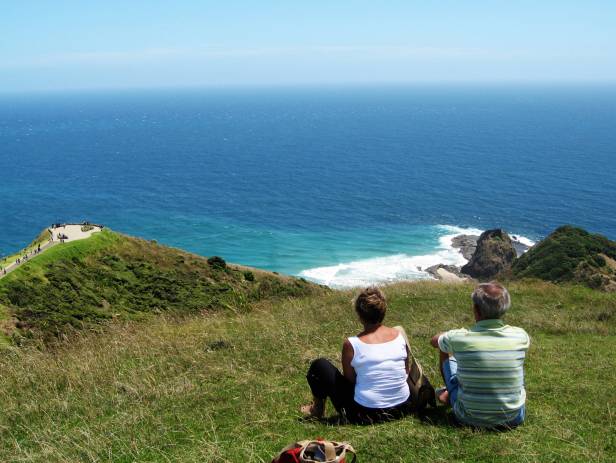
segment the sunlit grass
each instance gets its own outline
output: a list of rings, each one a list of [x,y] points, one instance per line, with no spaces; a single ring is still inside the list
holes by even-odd
[[[310,398],[304,374],[311,359],[324,355],[337,361],[342,340],[359,329],[350,305],[352,292],[337,292],[309,298],[254,302],[250,311],[242,313],[221,312],[178,318],[161,316],[141,322],[114,322],[102,334],[88,333],[76,335],[52,349],[14,348],[2,351],[0,358],[0,461],[54,461],[269,462],[276,451],[291,441],[318,436],[351,442],[358,451],[361,462],[414,461],[613,461],[616,454],[615,430],[616,393],[614,389],[616,296],[579,287],[528,282],[509,285],[515,302],[507,321],[525,328],[533,338],[526,369],[529,414],[527,424],[511,432],[497,433],[453,427],[450,415],[443,407],[424,416],[368,427],[302,422],[297,411],[300,404]],[[416,352],[434,383],[439,384],[436,353],[428,344],[428,336],[439,330],[470,324],[469,286],[420,283],[395,285],[385,290],[391,302],[387,322],[406,326]]]

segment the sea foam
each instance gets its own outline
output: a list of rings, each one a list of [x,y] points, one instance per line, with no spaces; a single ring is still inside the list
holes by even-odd
[[[442,235],[438,237],[438,242],[433,253],[422,255],[399,254],[365,259],[328,266],[317,267],[300,271],[300,276],[320,284],[339,289],[389,283],[399,281],[435,279],[435,278],[424,270],[428,267],[439,264],[462,266],[468,262],[457,249],[452,246],[452,239],[456,236],[463,234],[470,235],[480,235],[482,230],[475,228],[465,228],[449,225],[437,225],[436,227]],[[528,238],[515,234],[516,241],[531,246],[535,243]]]

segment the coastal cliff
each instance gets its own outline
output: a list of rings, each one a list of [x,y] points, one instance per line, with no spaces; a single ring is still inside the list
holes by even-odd
[[[438,280],[447,281],[461,281],[467,279],[487,280],[498,276],[509,270],[513,261],[530,249],[529,245],[520,241],[516,235],[511,236],[501,229],[495,229],[484,232],[480,235],[463,234],[455,236],[451,239],[451,246],[457,249],[468,262],[462,267],[444,264],[436,264],[424,270]]]
[[[469,262],[460,268],[440,263],[425,270],[437,279],[446,280],[442,275],[446,272],[459,278],[472,278],[482,281],[497,278],[509,280],[534,278],[559,283],[568,282],[582,284],[591,288],[611,292],[616,291],[616,243],[604,236],[590,233],[578,227],[568,225],[560,227],[538,243],[531,247],[511,236],[501,229],[488,230],[480,236],[472,235],[458,235],[452,239],[452,243]]]
[[[131,237],[105,229],[87,239],[59,244],[29,259],[17,269],[0,279],[0,328],[5,336],[17,339],[31,335],[52,339],[71,331],[90,328],[108,320],[140,319],[152,314],[172,313],[181,314],[230,310],[237,312],[245,311],[252,304],[261,300],[279,297],[298,297],[322,292],[326,289],[305,280],[227,263],[219,257],[207,258],[145,240]]]
[[[90,328],[110,320],[140,319],[153,314],[226,311],[242,312],[260,301],[278,297],[306,297],[330,290],[302,279],[229,264],[219,257],[206,258],[104,229],[86,239],[57,245],[37,254],[0,280],[0,331],[6,339],[18,340],[31,336],[52,339],[72,331]],[[463,255],[471,255],[468,263],[461,268],[442,264],[432,266],[424,270],[436,278],[451,283],[462,283],[471,279],[482,281],[497,278],[512,280],[535,278],[559,283],[571,282],[606,291],[616,291],[616,244],[603,236],[591,234],[579,228],[565,226],[558,229],[518,258],[515,246],[516,241],[501,229],[489,230],[476,238],[472,235],[456,236],[453,241]]]
[[[602,235],[590,233],[580,228],[572,226],[562,226],[557,229],[528,252],[514,262],[511,271],[512,276],[516,278],[536,278],[556,282],[578,282],[593,288],[609,291],[616,291],[616,243]]]

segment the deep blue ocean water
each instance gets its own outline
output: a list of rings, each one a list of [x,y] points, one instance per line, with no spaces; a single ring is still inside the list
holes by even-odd
[[[465,228],[501,227],[536,241],[560,224],[573,223],[616,240],[616,86],[550,86],[418,86],[405,87],[167,90],[15,95],[0,96],[0,255],[17,251],[49,223],[87,220],[103,223],[114,229],[206,255],[221,255],[227,260],[292,274],[301,274],[334,284],[422,277],[420,268],[437,259],[456,262],[444,237]]]

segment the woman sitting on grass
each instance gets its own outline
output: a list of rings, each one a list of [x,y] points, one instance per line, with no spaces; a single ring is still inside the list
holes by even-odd
[[[323,358],[313,361],[307,373],[307,379],[313,395],[313,403],[302,407],[302,412],[307,415],[319,418],[324,416],[326,400],[329,397],[336,411],[349,422],[365,424],[397,418],[411,411],[410,394],[407,379],[409,368],[408,361],[409,355],[404,338],[399,331],[382,324],[386,311],[386,300],[384,295],[378,288],[372,287],[361,292],[355,300],[355,309],[364,330],[356,336],[346,339],[343,345],[341,359],[343,374],[330,362]]]

